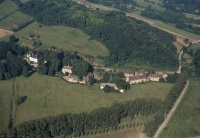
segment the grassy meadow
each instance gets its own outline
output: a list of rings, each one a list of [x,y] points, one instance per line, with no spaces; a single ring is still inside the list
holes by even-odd
[[[196,50],[200,49],[200,42],[193,44],[190,48],[189,46],[189,50],[192,49],[195,51],[198,51]]]
[[[18,8],[14,3],[9,0],[6,0],[0,4],[0,20],[13,13],[17,10],[18,10]]]
[[[33,20],[33,17],[27,15],[22,13],[23,12],[17,11],[14,12],[14,13],[0,21],[0,27],[6,29],[11,30],[15,28],[17,28],[22,25],[27,24],[25,23],[29,22]]]
[[[200,102],[200,90],[199,92],[200,80],[198,79],[190,79],[190,84],[189,89],[180,104],[175,113],[172,117],[168,124],[162,133],[161,132],[160,138],[167,138],[171,137],[176,138],[185,138],[192,137],[200,135],[200,106],[199,108]]]
[[[0,81],[0,132],[8,127],[9,118],[10,114],[10,110],[12,95],[12,87],[13,79],[10,80]]]
[[[89,112],[97,108],[103,107],[107,107],[111,106],[115,102],[119,102],[124,101],[133,100],[137,98],[159,98],[164,99],[173,84],[154,82],[143,84],[133,85],[130,90],[123,94],[116,94],[110,93],[106,94],[96,86],[90,86],[78,84],[74,84],[68,83],[61,79],[57,77],[43,76],[36,73],[31,76],[32,77],[27,78],[21,77],[16,78],[15,83],[17,88],[16,92],[18,92],[19,96],[27,96],[27,100],[16,108],[16,112],[14,121],[14,125],[22,123],[21,122],[44,117],[49,116],[57,115],[65,113],[74,113]]]
[[[42,42],[42,47],[48,48],[54,46],[60,49],[72,51],[77,51],[82,54],[86,54],[94,56],[94,57],[99,56],[105,56],[109,55],[109,52],[106,47],[99,42],[98,42],[94,40],[90,40],[90,36],[84,33],[80,30],[79,29],[61,26],[40,26],[40,24],[36,22],[34,22],[21,30],[15,33],[14,35],[20,39],[20,43],[22,43],[26,45],[33,45],[34,42]],[[30,40],[29,34],[34,34],[35,36]]]

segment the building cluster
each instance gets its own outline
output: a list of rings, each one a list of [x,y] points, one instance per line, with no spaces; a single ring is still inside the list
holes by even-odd
[[[30,50],[29,50],[26,57],[27,62],[31,65],[35,67],[37,67],[38,63],[38,59],[37,55],[34,51]]]
[[[81,79],[77,76],[79,75],[73,75],[72,72],[72,66],[68,66],[70,65],[66,66],[63,66],[62,70],[63,74],[67,74],[66,73],[68,74],[62,77],[62,78],[67,81],[72,83],[76,83],[85,84],[89,81],[89,77],[94,77],[94,74],[90,72],[86,75],[88,76],[83,76]]]
[[[149,74],[147,77],[147,73],[144,69],[137,71],[132,71],[125,69],[122,69],[118,70],[118,72],[122,72],[126,78],[126,82],[128,82],[130,84],[135,84],[144,82],[153,81],[158,81],[162,78],[165,79],[167,78],[167,74],[168,73],[164,72],[160,74],[159,73],[153,74]]]

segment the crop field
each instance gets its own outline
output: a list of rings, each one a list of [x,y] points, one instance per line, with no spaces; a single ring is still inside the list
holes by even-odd
[[[48,48],[54,46],[60,49],[72,51],[77,51],[82,54],[86,54],[94,56],[94,57],[99,56],[108,56],[109,52],[106,47],[99,42],[90,39],[89,35],[88,35],[84,33],[80,30],[79,29],[61,26],[40,26],[40,24],[36,22],[34,22],[23,29],[15,33],[16,37],[18,37],[19,38],[21,43],[26,43],[32,46],[34,42],[38,42],[38,41],[42,42],[42,47]],[[29,34],[33,34],[36,36],[30,40]]]
[[[10,112],[10,108],[12,96],[12,81],[13,83],[12,78],[11,80],[1,81],[0,82],[0,132],[8,127],[8,124]]]
[[[13,32],[8,30],[2,29],[0,27],[0,38],[4,37],[13,33]]]
[[[74,84],[68,83],[61,79],[57,77],[43,76],[36,73],[31,76],[32,77],[27,78],[21,77],[16,78],[15,83],[17,88],[16,91],[20,96],[27,96],[27,100],[22,104],[17,106],[16,111],[14,124],[20,124],[21,122],[44,117],[57,115],[65,113],[74,113],[89,112],[97,108],[103,107],[107,107],[111,106],[115,102],[119,102],[124,101],[133,100],[137,98],[159,98],[164,99],[169,91],[173,84],[154,82],[143,84],[133,85],[130,90],[123,94],[105,93],[96,86],[90,86],[78,84]]]
[[[4,2],[0,4],[0,20],[8,16],[13,13],[17,10],[18,10],[18,7],[12,2],[8,0],[5,0]]]
[[[199,108],[200,102],[200,90],[199,92],[200,80],[198,79],[190,79],[190,84],[189,89],[180,104],[177,110],[162,133],[160,137],[161,138],[171,137],[176,138],[174,137],[181,138],[186,138],[190,137],[199,136],[200,134],[200,106]]]
[[[0,27],[10,30],[13,30],[14,28],[16,29],[20,26],[26,24],[28,22],[32,21],[33,19],[33,18],[29,16],[18,11],[15,12],[9,16],[4,19],[0,21]]]

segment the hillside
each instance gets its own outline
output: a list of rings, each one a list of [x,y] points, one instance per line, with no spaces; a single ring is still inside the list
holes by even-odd
[[[68,1],[64,2],[59,2],[51,1],[39,1],[37,0],[28,2],[22,5],[21,9],[23,12],[32,16],[39,22],[45,25],[56,25],[63,24],[67,26],[79,28],[80,29],[91,36],[91,38],[99,41],[105,45],[108,49],[110,53],[109,57],[105,59],[105,64],[108,66],[114,64],[124,64],[129,61],[134,59],[142,62],[146,62],[154,66],[167,68],[176,68],[178,64],[176,53],[176,50],[173,45],[173,36],[169,34],[154,28],[140,21],[135,20],[131,18],[126,18],[125,14],[113,12],[108,13],[96,11],[92,11],[77,3]],[[64,16],[58,16],[62,13],[65,13]],[[43,7],[38,6],[43,4]]]

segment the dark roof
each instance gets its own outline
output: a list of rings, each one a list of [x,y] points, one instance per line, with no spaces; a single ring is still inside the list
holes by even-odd
[[[29,56],[33,58],[37,58],[37,55],[34,51],[30,50],[29,49],[28,54]]]
[[[126,69],[119,69],[118,72],[121,72],[125,74],[134,74],[136,72]]]

